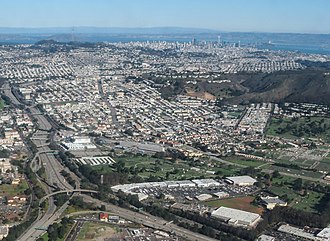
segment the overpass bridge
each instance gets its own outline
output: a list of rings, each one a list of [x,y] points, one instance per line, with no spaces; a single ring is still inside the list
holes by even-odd
[[[98,193],[98,191],[86,189],[68,189],[66,190],[62,190],[51,193],[41,198],[39,202],[39,205],[47,199],[52,196],[63,193],[68,193],[66,194],[71,193],[77,192],[92,193]]]

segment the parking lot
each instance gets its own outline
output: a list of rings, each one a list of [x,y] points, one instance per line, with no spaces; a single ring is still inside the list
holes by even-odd
[[[105,241],[147,241],[145,240],[152,241],[175,241],[180,240],[180,239],[169,234],[158,230],[155,231],[155,230],[147,228],[128,228],[117,234],[113,236],[115,237],[105,239]]]
[[[298,237],[285,233],[277,231],[272,231],[265,233],[265,234],[275,237],[275,240],[278,241],[300,241],[303,239],[299,237]]]

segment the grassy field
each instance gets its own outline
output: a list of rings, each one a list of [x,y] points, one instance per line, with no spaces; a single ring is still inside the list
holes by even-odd
[[[299,120],[294,120],[290,118],[276,119],[278,118],[272,118],[270,124],[268,125],[266,133],[267,135],[278,136],[291,139],[308,138],[320,138],[329,143],[330,143],[330,118],[322,117],[301,117],[297,119]],[[321,130],[314,131],[318,129]]]
[[[315,205],[319,203],[320,199],[325,195],[315,192],[309,191],[307,195],[302,197],[300,197],[296,200],[292,206],[294,208],[305,211],[310,212],[317,212],[317,210],[315,210]]]
[[[25,193],[23,192],[29,188],[27,182],[25,180],[21,180],[21,183],[19,185],[15,185],[7,184],[0,185],[0,189],[1,195],[6,195],[10,196],[21,195]]]
[[[246,166],[257,167],[266,163],[264,162],[252,159],[250,159],[238,156],[230,156],[232,157],[228,157],[224,158],[224,160],[238,164]]]
[[[250,196],[246,196],[248,197],[241,197],[233,198],[218,200],[214,200],[205,202],[206,205],[213,207],[219,207],[223,206],[225,207],[238,209],[246,211],[251,212],[262,214],[262,213],[264,210],[263,208],[252,205],[251,203],[254,199],[254,197]]]
[[[227,175],[234,175],[239,173],[239,168],[221,164],[215,161],[211,161],[201,160],[195,163],[193,163],[179,159],[175,161],[167,159],[156,158],[148,156],[134,155],[126,155],[128,156],[117,157],[113,157],[117,162],[122,161],[125,163],[125,167],[129,169],[135,169],[139,170],[138,175],[139,176],[145,179],[149,178],[151,176],[169,180],[176,180],[196,178],[215,178],[217,172],[220,176]],[[92,167],[92,168],[103,174],[111,172],[115,169],[108,165],[100,165]]]
[[[324,194],[319,193],[311,191],[308,191],[307,195],[306,196],[302,196],[296,192],[291,188],[287,185],[282,187],[273,185],[268,190],[272,192],[274,194],[280,197],[286,196],[289,200],[288,205],[294,208],[305,211],[310,212],[317,212],[316,208],[315,210],[315,205],[317,205]]]
[[[272,180],[272,184],[274,185],[278,185],[282,183],[293,183],[294,180],[296,180],[296,178],[287,176],[282,176],[281,174],[281,176],[277,178],[273,177]]]
[[[267,168],[274,170],[278,170],[280,172],[284,172],[292,174],[297,176],[297,178],[301,175],[303,176],[315,178],[320,178],[324,175],[318,172],[309,171],[303,170],[299,170],[291,168],[283,167],[273,165]]]
[[[271,186],[268,190],[274,194],[275,195],[279,196],[280,198],[286,195],[290,202],[298,197],[298,194],[295,192],[294,192],[292,188],[288,188],[288,186],[282,186],[284,187],[276,186]]]
[[[78,236],[77,240],[81,241],[94,240],[103,240],[104,238],[111,237],[111,236],[119,231],[110,224],[105,223],[101,223],[85,222]]]
[[[82,211],[86,211],[85,209],[79,208],[69,205],[66,210],[65,209],[64,215],[67,215],[73,213]]]

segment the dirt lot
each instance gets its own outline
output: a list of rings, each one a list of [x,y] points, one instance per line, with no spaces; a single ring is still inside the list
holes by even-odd
[[[233,208],[255,213],[262,214],[264,210],[263,208],[252,205],[251,203],[254,199],[254,197],[250,196],[246,196],[248,197],[228,198],[230,199],[215,200],[206,202],[205,204],[214,207],[218,207],[225,206],[223,207]]]

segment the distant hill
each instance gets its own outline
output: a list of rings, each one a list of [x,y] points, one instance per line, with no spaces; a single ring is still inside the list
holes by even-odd
[[[225,101],[232,103],[241,103],[264,102],[304,102],[324,104],[330,105],[330,68],[306,68],[308,69],[297,71],[292,71],[278,72],[267,74],[260,74],[240,75],[245,79],[240,84],[249,90],[241,95],[229,98]]]

